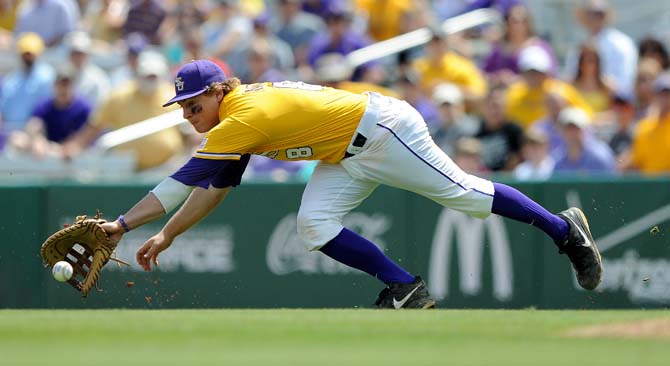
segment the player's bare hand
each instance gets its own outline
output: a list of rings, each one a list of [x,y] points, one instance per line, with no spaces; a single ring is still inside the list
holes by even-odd
[[[161,252],[168,248],[171,244],[173,239],[168,237],[161,232],[159,232],[144,243],[138,250],[136,254],[136,259],[139,265],[146,271],[151,271],[151,261],[156,267],[159,264],[157,258],[160,252]]]
[[[113,222],[108,222],[101,224],[102,228],[107,234],[110,240],[114,244],[118,244],[120,241],[124,233],[123,229],[119,222],[115,221],[111,221]]]

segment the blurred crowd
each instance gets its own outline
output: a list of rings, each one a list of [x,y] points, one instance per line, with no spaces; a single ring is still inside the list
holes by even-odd
[[[85,151],[100,135],[169,111],[160,105],[173,94],[172,78],[181,64],[194,59],[208,58],[245,83],[297,80],[358,92],[373,91],[406,100],[422,114],[436,143],[465,170],[482,175],[503,173],[525,180],[540,180],[567,174],[616,176],[630,171],[653,175],[670,173],[670,64],[667,41],[650,36],[635,40],[613,26],[613,10],[606,0],[580,0],[573,12],[586,37],[563,54],[557,54],[551,43],[535,32],[532,14],[523,0],[193,0],[0,0],[0,156],[58,157],[69,161]],[[117,149],[133,154],[137,172],[183,162],[202,139],[188,126],[173,128],[121,145]],[[429,43],[350,69],[344,56],[366,46],[423,27],[433,30]],[[308,178],[313,162],[282,162],[254,156],[247,175],[277,181]],[[438,25],[448,18],[482,7],[494,8],[501,13],[505,22],[499,27],[480,27],[456,34],[445,34]]]

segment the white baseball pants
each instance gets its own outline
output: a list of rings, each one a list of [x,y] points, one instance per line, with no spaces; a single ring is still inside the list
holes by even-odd
[[[491,213],[494,190],[492,182],[464,172],[434,143],[420,114],[406,102],[370,92],[368,106],[356,132],[368,138],[360,149],[352,146],[347,150],[356,154],[335,164],[319,163],[304,191],[298,217],[298,232],[309,250],[317,250],[334,238],[343,229],[342,218],[370,195],[379,184],[383,184],[417,193],[445,206],[476,217],[485,218]]]

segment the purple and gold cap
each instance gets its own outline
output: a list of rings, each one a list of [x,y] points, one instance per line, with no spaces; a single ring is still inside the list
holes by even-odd
[[[210,84],[214,82],[221,82],[225,81],[227,77],[222,69],[213,62],[206,60],[196,60],[183,65],[178,72],[174,82],[175,86],[175,96],[164,104],[163,107],[166,107],[179,101],[194,97],[205,92]]]

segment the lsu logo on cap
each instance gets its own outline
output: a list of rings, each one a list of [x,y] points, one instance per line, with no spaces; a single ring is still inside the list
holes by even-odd
[[[177,91],[183,91],[184,89],[184,83],[181,76],[180,76],[175,79],[175,86]]]

